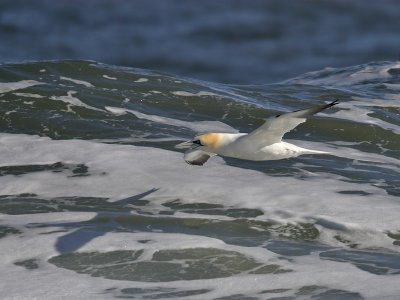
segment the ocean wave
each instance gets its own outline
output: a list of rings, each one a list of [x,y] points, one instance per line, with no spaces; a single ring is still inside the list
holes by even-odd
[[[213,298],[227,293],[220,287],[225,284],[232,286],[232,295],[241,293],[242,287],[236,288],[238,278],[247,282],[260,281],[245,293],[258,297],[267,293],[264,287],[266,280],[276,282],[269,287],[282,296],[337,294],[373,297],[377,294],[362,284],[374,276],[391,296],[399,292],[394,282],[400,271],[398,262],[400,224],[398,219],[399,197],[400,142],[399,66],[397,62],[381,62],[339,69],[327,69],[307,74],[273,85],[243,86],[212,83],[146,70],[106,65],[92,61],[53,61],[0,65],[0,153],[0,210],[2,221],[0,228],[0,246],[7,251],[8,272],[27,279],[26,269],[34,268],[51,283],[59,279],[64,269],[72,270],[68,278],[73,286],[83,273],[91,275],[89,281],[100,288],[119,281],[113,296],[130,295],[126,288],[142,289],[142,295],[167,294],[167,287],[175,299],[183,296]],[[339,98],[337,106],[312,118],[285,136],[295,144],[329,152],[328,156],[305,156],[287,160],[264,162],[252,162],[215,157],[204,167],[198,168],[185,164],[180,153],[173,147],[177,142],[206,131],[249,132],[262,124],[265,118],[280,112],[302,109]],[[316,278],[316,268],[330,268],[333,272]],[[208,277],[202,266],[214,267],[215,278]],[[316,281],[320,284],[312,290],[306,289]],[[12,247],[25,249],[12,254]],[[395,276],[383,279],[377,275]],[[182,280],[188,289],[182,291]],[[165,270],[162,277],[156,270]]]

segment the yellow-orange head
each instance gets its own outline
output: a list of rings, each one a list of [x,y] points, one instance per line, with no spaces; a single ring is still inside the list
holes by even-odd
[[[221,134],[215,133],[207,133],[209,134],[205,134],[198,136],[195,137],[194,140],[198,140],[200,141],[200,145],[208,148],[212,150],[215,149],[219,148],[221,146],[222,138]]]

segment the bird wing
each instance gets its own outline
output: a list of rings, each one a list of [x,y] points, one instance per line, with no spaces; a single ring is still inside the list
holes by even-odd
[[[261,126],[252,132],[247,135],[244,139],[248,142],[254,143],[260,145],[265,146],[280,142],[283,138],[284,134],[292,130],[300,124],[305,122],[306,118],[324,110],[337,104],[338,100],[331,102],[331,103],[319,106],[312,107],[308,109],[283,114],[267,119],[265,123]]]
[[[198,149],[190,149],[186,151],[184,155],[184,159],[188,164],[201,166],[212,156],[217,155],[213,153],[209,153]]]

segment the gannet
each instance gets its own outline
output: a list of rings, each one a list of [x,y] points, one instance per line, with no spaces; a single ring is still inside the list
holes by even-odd
[[[263,125],[249,133],[208,133],[196,136],[191,140],[181,143],[174,147],[181,149],[189,148],[184,155],[184,159],[188,164],[201,166],[211,157],[217,155],[224,157],[231,157],[245,160],[258,161],[276,160],[294,157],[304,154],[330,154],[327,152],[307,149],[282,141],[284,135],[302,123],[306,121],[306,118],[324,110],[337,104],[338,99],[328,104],[312,107],[308,109],[277,115],[267,119]]]

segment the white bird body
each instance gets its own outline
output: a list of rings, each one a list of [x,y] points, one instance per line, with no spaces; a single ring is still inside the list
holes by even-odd
[[[217,155],[255,161],[277,160],[294,157],[304,154],[330,154],[322,151],[305,149],[289,143],[282,141],[282,138],[285,133],[293,129],[298,125],[306,121],[306,117],[310,116],[325,109],[337,104],[337,100],[329,104],[295,112],[279,115],[275,117],[267,119],[265,123],[251,133],[210,133],[197,136],[192,140],[176,145],[176,148],[191,148],[185,154],[184,160],[190,164],[202,165],[212,156]]]
[[[311,150],[299,147],[293,144],[288,143],[283,141],[271,144],[261,148],[255,147],[251,144],[246,144],[246,139],[244,136],[241,140],[239,136],[238,140],[222,148],[217,150],[215,153],[222,156],[231,157],[248,160],[258,161],[275,160],[283,159],[287,158],[294,157],[304,154],[328,154],[326,152]]]

